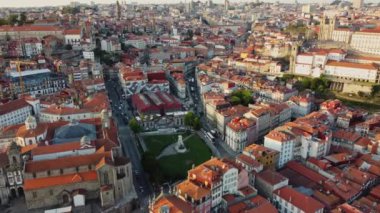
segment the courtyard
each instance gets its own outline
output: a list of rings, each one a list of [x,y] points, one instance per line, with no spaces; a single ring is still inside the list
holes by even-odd
[[[192,168],[193,165],[196,166],[204,162],[210,158],[212,154],[210,149],[200,137],[195,133],[191,134],[183,133],[183,142],[188,151],[184,153],[174,153],[170,155],[160,156],[160,155],[165,149],[167,147],[177,142],[179,134],[165,135],[144,136],[143,138],[147,149],[143,155],[143,164],[144,168],[150,175],[151,180],[157,183],[162,183],[163,180],[177,181],[175,180],[186,178],[188,170]]]

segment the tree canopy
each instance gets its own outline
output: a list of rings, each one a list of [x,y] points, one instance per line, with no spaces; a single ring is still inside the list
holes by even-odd
[[[128,124],[130,128],[135,134],[141,132],[142,128],[141,127],[135,118],[132,118],[129,122]]]
[[[201,129],[202,125],[201,124],[200,118],[197,116],[192,112],[188,112],[185,116],[184,118],[184,122],[186,126],[191,127],[195,130],[197,130]]]
[[[231,93],[231,98],[230,100],[232,105],[236,105],[241,104],[245,106],[247,106],[252,103],[253,103],[253,96],[251,91],[246,89],[239,89],[241,90],[237,90]]]

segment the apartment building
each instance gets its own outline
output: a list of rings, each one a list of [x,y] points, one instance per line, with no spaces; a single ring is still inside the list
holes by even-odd
[[[242,117],[237,117],[233,119],[226,125],[226,134],[225,141],[231,148],[233,150],[236,152],[242,152],[244,148],[245,147],[250,144],[254,142],[257,137],[256,134],[256,122],[253,120]]]
[[[114,52],[121,51],[121,44],[118,39],[119,38],[113,37],[109,37],[111,38],[103,39],[101,42],[101,50],[103,50],[107,52]]]
[[[275,168],[277,164],[279,157],[279,152],[275,150],[269,148],[262,145],[256,144],[253,144],[246,146],[243,151],[242,154],[247,156],[255,160],[256,160],[264,166],[264,168]]]
[[[277,151],[280,152],[277,167],[280,168],[284,166],[287,162],[291,161],[294,157],[295,150],[296,146],[296,137],[293,135],[285,131],[272,130],[271,132],[264,137],[264,146]]]
[[[352,34],[351,43],[350,42],[351,47],[357,50],[367,53],[371,54],[380,55],[380,28],[377,28],[373,29],[366,29],[356,32]]]
[[[225,130],[227,125],[233,118],[237,117],[241,117],[250,110],[249,109],[249,108],[242,105],[235,105],[237,106],[233,106],[226,108],[221,109],[216,111],[216,126],[218,131],[222,137],[223,139],[225,136]]]
[[[188,179],[177,185],[176,190],[179,197],[194,206],[198,211],[196,212],[207,212],[216,211],[221,208],[221,204],[223,195],[237,192],[239,183],[239,170],[234,163],[223,159],[213,158],[188,171]]]
[[[33,113],[33,107],[28,102],[23,99],[18,99],[4,104],[0,104],[0,128],[1,128],[12,125],[19,124],[23,123],[26,119],[27,117]]]

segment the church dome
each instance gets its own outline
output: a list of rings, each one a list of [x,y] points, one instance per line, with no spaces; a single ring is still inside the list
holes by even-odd
[[[89,139],[87,140],[92,140],[96,139],[96,129],[94,125],[82,123],[74,122],[70,123],[70,124],[63,126],[59,128],[55,131],[54,139],[54,143],[61,143],[79,141],[83,138],[81,137],[86,137]]]

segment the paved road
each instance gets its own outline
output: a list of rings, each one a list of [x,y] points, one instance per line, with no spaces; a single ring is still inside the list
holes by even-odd
[[[200,100],[200,95],[199,90],[197,84],[195,72],[193,72],[187,76],[187,79],[195,78],[194,82],[192,82],[188,81],[188,85],[194,87],[194,91],[189,93],[190,98],[195,105],[194,105],[196,114],[201,117],[201,122],[204,129],[209,132],[210,130],[215,129],[210,126],[206,118],[206,115],[202,112],[203,110],[202,104]],[[232,158],[236,156],[236,153],[231,150],[224,142],[220,137],[219,139],[219,137],[215,139],[215,143],[211,143],[208,138],[204,137],[203,133],[200,132],[199,135],[205,140],[207,144],[211,149],[214,155],[219,157]],[[217,151],[214,150],[216,149]]]
[[[113,116],[118,125],[119,138],[121,143],[124,154],[130,158],[132,164],[132,168],[134,172],[134,183],[140,202],[141,207],[147,207],[149,197],[152,193],[152,187],[149,181],[144,172],[140,159],[140,154],[138,149],[136,145],[137,143],[136,139],[133,132],[130,129],[127,124],[128,120],[127,117],[131,117],[132,113],[126,109],[128,109],[127,102],[121,98],[122,92],[118,83],[114,81],[108,81],[106,84],[108,95],[112,103]],[[122,113],[126,114],[127,116],[122,115]],[[122,109],[119,109],[120,104]]]

